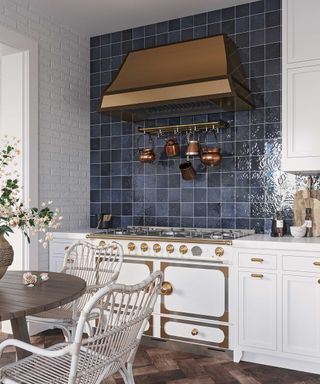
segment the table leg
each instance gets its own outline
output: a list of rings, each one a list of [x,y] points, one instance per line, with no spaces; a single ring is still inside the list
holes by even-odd
[[[14,338],[19,340],[30,344],[30,340],[28,330],[26,319],[25,317],[21,317],[17,318],[10,319],[13,335]],[[17,358],[19,360],[31,355],[31,353],[22,349],[18,348],[16,348]]]

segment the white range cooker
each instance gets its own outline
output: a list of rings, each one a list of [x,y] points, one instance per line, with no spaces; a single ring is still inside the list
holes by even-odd
[[[151,271],[160,270],[164,273],[164,281],[159,299],[145,335],[168,340],[175,340],[225,349],[232,348],[232,327],[234,323],[233,315],[229,310],[231,297],[230,292],[230,277],[233,272],[234,251],[231,244],[234,239],[253,234],[252,230],[232,230],[188,228],[146,227],[129,227],[124,229],[110,229],[89,234],[85,237],[102,245],[108,242],[115,241],[121,244],[125,255],[124,262],[118,282],[128,284],[133,284],[143,280]]]

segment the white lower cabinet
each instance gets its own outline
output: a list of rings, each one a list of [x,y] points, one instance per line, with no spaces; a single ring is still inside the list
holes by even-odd
[[[283,351],[289,353],[311,356],[320,356],[320,288],[319,279],[316,277],[288,275],[283,275]]]
[[[314,245],[311,251],[288,250],[285,243],[276,251],[274,247],[268,250],[264,242],[253,243],[251,248],[240,248],[237,252],[236,266],[238,281],[232,294],[237,300],[238,317],[237,332],[237,344],[234,349],[234,361],[244,360],[320,374],[320,247],[316,252]],[[272,256],[273,263],[264,262]]]
[[[271,350],[276,350],[277,342],[277,281],[276,274],[264,273],[260,272],[239,272],[239,344],[242,346],[248,346]]]

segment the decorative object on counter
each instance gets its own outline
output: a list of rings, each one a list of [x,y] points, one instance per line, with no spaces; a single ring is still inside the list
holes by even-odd
[[[97,216],[97,229],[107,229],[111,227],[112,223],[112,215],[107,213],[102,213],[98,215]]]
[[[19,228],[30,243],[30,235],[39,232],[43,235],[39,241],[45,247],[47,247],[48,241],[52,239],[52,235],[47,232],[47,229],[55,229],[59,227],[62,216],[59,216],[59,210],[52,211],[49,207],[53,202],[43,203],[40,209],[26,207],[24,202],[21,197],[21,190],[18,179],[19,176],[17,171],[13,170],[15,165],[13,162],[20,152],[17,148],[19,141],[14,138],[11,142],[5,135],[0,144],[0,280],[12,263],[14,254],[12,247],[4,236],[13,233],[13,228]]]
[[[168,140],[167,140],[164,147],[165,152],[168,157],[172,157],[177,156],[180,152],[179,144],[178,143],[176,138],[172,138]]]
[[[311,233],[312,231],[312,236],[316,237],[320,236],[320,190],[315,190],[312,188],[313,182],[312,177],[308,175],[307,182],[307,189],[296,191],[294,198],[294,220],[295,226],[301,226],[305,223],[306,217],[306,208],[311,209],[310,219],[312,222]]]
[[[312,221],[311,212],[311,208],[306,208],[306,212],[305,223],[304,225],[306,229],[306,234],[305,232],[306,237],[312,237]]]
[[[40,273],[40,275],[32,274],[31,272],[27,272],[23,274],[23,284],[27,286],[28,287],[34,287],[35,285],[45,281],[49,280],[49,278],[48,273]]]
[[[276,229],[277,237],[283,237],[284,235],[284,225],[283,212],[281,211],[277,211],[276,216]]]
[[[271,229],[271,237],[277,237],[277,218],[275,213],[272,220]]]
[[[193,180],[196,176],[197,173],[196,172],[191,162],[190,162],[188,158],[187,161],[179,165],[181,166],[179,166],[181,173],[181,175],[184,180]]]
[[[301,238],[305,236],[306,235],[306,231],[307,229],[305,225],[301,226],[290,226],[290,232],[293,237]]]
[[[140,162],[145,163],[153,163],[156,158],[156,156],[154,150],[154,142],[150,135],[148,135],[149,139],[149,143],[151,143],[151,147],[138,149],[139,157]],[[142,136],[138,139],[141,139],[141,137],[145,137],[143,136]],[[139,144],[139,140],[138,141]]]

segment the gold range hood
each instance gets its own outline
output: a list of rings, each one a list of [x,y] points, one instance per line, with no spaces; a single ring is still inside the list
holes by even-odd
[[[107,113],[123,120],[134,121],[176,116],[239,110],[247,110],[253,108],[254,104],[243,73],[236,47],[233,41],[225,35],[217,35],[210,37],[129,52],[115,78],[103,93],[99,111]]]

